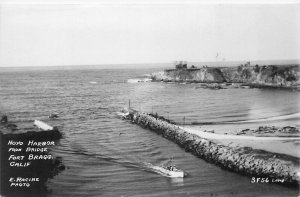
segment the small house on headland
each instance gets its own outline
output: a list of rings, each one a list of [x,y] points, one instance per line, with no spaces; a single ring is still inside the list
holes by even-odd
[[[175,63],[175,68],[178,69],[187,69],[187,62],[185,61],[179,61]]]
[[[171,69],[165,69],[165,72],[174,71],[190,71],[199,70],[196,66],[192,65],[189,69],[188,66],[188,65],[187,61],[176,61],[174,62],[175,68]]]

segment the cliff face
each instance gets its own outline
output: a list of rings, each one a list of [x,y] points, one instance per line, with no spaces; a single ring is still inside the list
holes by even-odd
[[[221,70],[227,82],[237,82],[253,84],[257,84],[273,86],[285,86],[287,87],[292,86],[299,85],[299,65],[291,66],[277,66],[273,65],[269,66],[256,66],[241,66],[233,68],[222,68]]]
[[[152,74],[152,79],[158,81],[193,82],[205,82],[220,83],[224,82],[235,83],[242,83],[263,85],[268,86],[272,86],[287,87],[296,86],[300,85],[299,76],[299,65],[283,66],[277,66],[273,65],[267,66],[244,66],[242,65],[237,67],[210,68],[206,67],[197,69],[172,69]]]
[[[220,69],[216,68],[203,68],[199,69],[174,69],[166,70],[162,72],[154,73],[152,75],[153,80],[162,81],[174,81],[176,82],[185,81],[194,82],[192,81],[199,82],[224,82],[226,81]]]

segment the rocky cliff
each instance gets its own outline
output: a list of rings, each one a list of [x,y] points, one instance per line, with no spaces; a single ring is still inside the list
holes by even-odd
[[[245,83],[251,85],[265,86],[280,87],[299,87],[300,83],[299,76],[299,65],[278,65],[260,66],[258,65],[254,66],[250,66],[247,64],[236,67],[222,67],[218,68],[212,67],[195,68],[185,69],[171,69],[156,73],[153,73],[151,76],[154,81],[160,81],[187,82],[193,82],[216,83],[221,83],[225,82],[232,83]]]
[[[237,82],[253,84],[257,84],[273,86],[282,86],[286,87],[295,86],[300,84],[299,77],[299,65],[283,66],[270,65],[268,66],[244,66],[243,65],[233,68],[222,68],[221,70],[227,82]]]
[[[182,81],[189,82],[226,82],[226,80],[223,75],[220,69],[216,68],[212,68],[204,67],[206,68],[194,69],[171,69],[156,73],[152,73],[152,79],[155,81],[165,81],[184,82]]]

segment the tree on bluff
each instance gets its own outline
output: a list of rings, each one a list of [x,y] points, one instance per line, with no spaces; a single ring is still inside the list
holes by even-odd
[[[242,70],[242,77],[247,79],[251,77],[251,71],[248,69],[246,68]]]
[[[260,69],[260,67],[256,64],[254,68],[253,69],[255,73],[259,73]]]
[[[241,73],[243,69],[243,65],[242,64],[238,66],[237,69],[238,73]]]

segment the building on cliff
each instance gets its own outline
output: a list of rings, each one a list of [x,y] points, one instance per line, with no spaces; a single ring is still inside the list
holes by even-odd
[[[176,64],[175,67],[177,69],[187,69],[187,62],[185,61],[179,61],[174,64]]]

